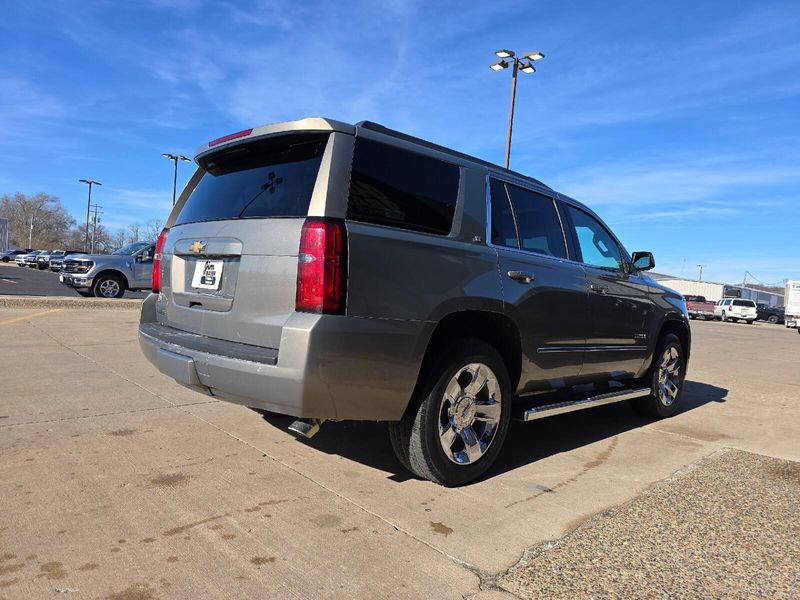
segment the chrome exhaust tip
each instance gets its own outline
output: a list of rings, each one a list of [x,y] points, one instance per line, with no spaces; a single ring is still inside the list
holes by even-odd
[[[320,426],[324,423],[324,419],[296,419],[288,428],[290,431],[306,439],[310,439],[320,430]]]

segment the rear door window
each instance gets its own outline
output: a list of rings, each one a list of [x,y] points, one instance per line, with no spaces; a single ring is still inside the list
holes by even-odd
[[[563,232],[553,198],[510,184],[505,184],[512,204],[519,234],[519,247],[523,250],[542,255],[566,259],[567,255]]]
[[[735,306],[748,307],[755,308],[755,304],[753,301],[747,300],[738,300],[738,299],[733,301],[733,305]]]
[[[515,220],[505,186],[501,181],[491,178],[490,183],[491,223],[491,241],[493,245],[514,248],[519,248],[518,234]]]
[[[303,217],[307,215],[311,197],[329,134],[299,133],[267,138],[232,147],[203,157],[199,162],[205,172],[178,215],[174,225],[205,221],[252,218],[279,217]]]
[[[447,235],[451,231],[457,198],[460,175],[458,166],[434,158],[363,138],[356,138],[350,186],[347,218],[352,220],[441,235]]]

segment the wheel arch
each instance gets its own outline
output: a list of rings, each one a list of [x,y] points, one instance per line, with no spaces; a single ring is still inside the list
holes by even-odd
[[[511,382],[511,389],[516,390],[521,376],[522,354],[520,333],[516,323],[507,315],[493,311],[479,310],[463,310],[447,314],[439,320],[431,334],[426,345],[412,398],[418,396],[419,388],[425,381],[438,351],[454,339],[461,338],[471,338],[482,339],[494,347],[500,354],[506,364]]]
[[[126,291],[130,289],[128,279],[126,275],[121,271],[117,269],[111,268],[106,268],[96,274],[93,278],[93,287],[95,282],[103,276],[114,275],[122,279]]]
[[[679,340],[683,348],[686,361],[688,363],[691,347],[691,337],[689,325],[681,319],[673,318],[668,318],[663,322],[658,334],[656,343],[669,333],[674,334]]]

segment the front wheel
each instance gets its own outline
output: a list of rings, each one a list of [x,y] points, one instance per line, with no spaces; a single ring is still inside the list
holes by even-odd
[[[100,276],[95,282],[93,288],[94,296],[102,298],[120,298],[123,296],[125,289],[125,285],[121,278],[112,274]]]
[[[390,423],[390,437],[394,451],[402,464],[417,475],[445,486],[457,486],[478,478],[490,467],[497,457],[507,434],[511,412],[511,386],[507,368],[498,352],[486,342],[476,339],[465,339],[454,342],[442,351],[425,377],[418,396],[412,403],[401,421]]]
[[[683,348],[678,338],[673,334],[667,334],[660,341],[655,352],[652,364],[644,381],[650,385],[650,395],[631,401],[637,412],[658,418],[672,417],[677,411],[683,389],[685,368],[686,361]]]

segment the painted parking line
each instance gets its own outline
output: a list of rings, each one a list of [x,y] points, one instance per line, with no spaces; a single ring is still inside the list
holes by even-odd
[[[24,321],[38,317],[43,316],[61,311],[63,309],[53,309],[51,310],[45,311],[26,316],[18,317],[12,319],[8,319],[0,322],[0,326],[12,324],[17,322]]]
[[[6,283],[17,284],[17,282],[15,281],[3,278],[0,278],[0,281],[2,281]]]

